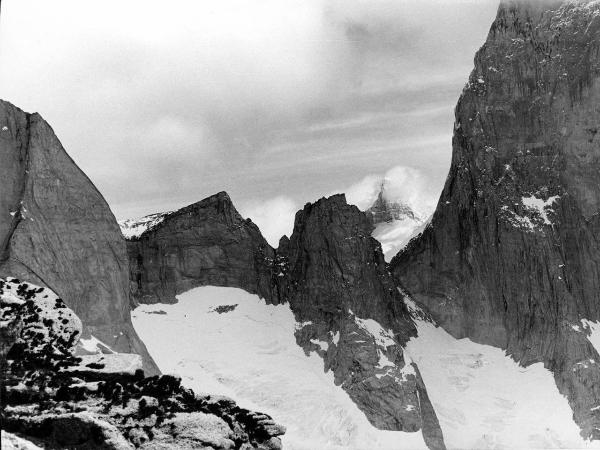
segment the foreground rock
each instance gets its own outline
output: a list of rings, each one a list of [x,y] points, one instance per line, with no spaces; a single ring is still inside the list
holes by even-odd
[[[554,372],[560,392],[567,396],[584,437],[600,439],[600,356],[588,340],[581,319],[600,320],[600,279],[598,275],[600,252],[597,236],[600,229],[600,187],[598,180],[600,149],[597,133],[599,86],[600,5],[596,2],[514,1],[502,3],[487,40],[475,58],[475,67],[457,106],[451,171],[430,226],[392,261],[394,275],[451,334],[504,348],[524,365],[541,361]]]
[[[125,245],[114,217],[104,199],[92,183],[67,154],[49,125],[37,114],[28,114],[6,102],[0,101],[0,177],[2,184],[0,195],[0,276],[17,276],[51,288],[58,293],[83,321],[85,334],[92,334],[118,351],[139,353],[144,356],[145,366],[149,372],[158,371],[131,325],[128,295],[128,263]]]
[[[93,355],[78,357],[73,355],[82,327],[79,319],[52,291],[13,279],[0,280],[0,311],[4,327],[20,322],[18,337],[8,351],[6,378],[2,386],[3,411],[2,418],[3,430],[17,434],[47,448],[128,449],[134,448],[157,449],[281,449],[280,435],[286,430],[266,415],[242,409],[231,400],[223,397],[197,396],[191,390],[183,388],[178,377],[169,375],[144,377],[141,356],[128,354]],[[11,441],[20,442],[17,438],[10,437]]]

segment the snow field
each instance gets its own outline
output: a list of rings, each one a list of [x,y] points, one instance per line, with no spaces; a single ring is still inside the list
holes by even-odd
[[[270,414],[278,423],[287,426],[287,432],[283,437],[284,448],[293,450],[336,449],[377,450],[426,448],[421,433],[411,433],[384,431],[374,428],[345,392],[334,384],[332,372],[324,373],[323,361],[315,352],[307,357],[295,341],[294,332],[298,325],[288,305],[266,305],[264,301],[240,289],[207,286],[194,289],[178,296],[179,303],[172,305],[142,305],[133,312],[134,326],[163,372],[180,374],[184,384],[196,391],[229,396],[241,406]],[[220,314],[213,310],[217,306],[239,304],[233,311]],[[158,309],[163,310],[168,314],[151,314]]]

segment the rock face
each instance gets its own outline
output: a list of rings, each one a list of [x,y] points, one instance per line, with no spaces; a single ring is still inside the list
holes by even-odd
[[[271,267],[274,256],[273,250],[262,236],[257,226],[249,220],[245,220],[235,209],[229,197],[224,191],[167,215],[157,224],[137,237],[128,240],[127,244],[130,264],[131,291],[133,298],[142,303],[172,303],[176,301],[175,296],[192,288],[205,285],[236,287],[261,296],[269,301],[273,299],[271,285]]]
[[[81,320],[52,291],[12,278],[0,281],[0,311],[3,327],[9,327],[17,335],[5,356],[8,363],[2,378],[2,430],[23,435],[46,448],[75,448],[120,450],[137,448],[150,449],[253,449],[274,450],[282,448],[279,436],[286,431],[269,416],[241,408],[228,398],[197,395],[181,386],[179,378],[171,375],[144,377],[140,355],[118,353],[103,355],[74,356],[74,351],[81,335]],[[21,318],[19,326],[14,318]]]
[[[420,303],[425,304],[437,322],[454,335],[504,348],[524,365],[540,361],[553,371],[560,391],[568,397],[583,436],[600,439],[600,384],[599,355],[588,341],[581,319],[600,320],[600,248],[597,238],[600,228],[600,185],[597,180],[600,163],[599,119],[600,3],[589,1],[535,1],[503,1],[485,43],[475,58],[475,67],[457,105],[451,170],[431,224],[391,262],[394,275]]]
[[[346,203],[345,195],[337,195],[307,205],[296,215],[294,229],[289,242],[284,237],[277,251],[279,266],[284,269],[279,285],[280,301],[289,303],[301,327],[296,332],[297,342],[307,351],[315,351],[323,357],[326,370],[333,370],[336,383],[343,388],[377,428],[389,430],[421,431],[430,448],[444,448],[441,429],[429,401],[416,365],[404,354],[403,347],[416,330],[401,296],[387,268],[379,243],[370,235],[373,228],[368,216]]]
[[[91,333],[117,350],[143,354],[148,371],[158,371],[131,325],[128,295],[128,264],[125,244],[115,219],[104,199],[91,182],[66,153],[50,126],[37,114],[28,114],[8,103],[0,101],[0,177],[3,181],[0,197],[0,276],[13,276],[31,280],[56,291],[84,322],[84,334]]]

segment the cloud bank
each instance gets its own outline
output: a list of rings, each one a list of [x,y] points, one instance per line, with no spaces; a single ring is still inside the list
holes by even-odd
[[[0,21],[0,96],[27,110],[40,112],[52,125],[67,150],[103,192],[118,217],[139,216],[159,210],[171,210],[225,189],[241,204],[273,198],[273,191],[300,204],[373,173],[382,173],[400,164],[431,172],[432,179],[443,180],[449,164],[454,105],[472,66],[472,54],[483,41],[496,8],[495,1],[437,0],[255,0],[157,1],[3,0]]]

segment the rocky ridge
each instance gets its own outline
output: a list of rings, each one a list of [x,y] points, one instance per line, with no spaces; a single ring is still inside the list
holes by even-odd
[[[158,370],[131,325],[129,300],[128,263],[125,243],[115,219],[105,200],[92,183],[67,154],[49,125],[37,114],[28,114],[7,102],[0,101],[0,176],[3,188],[0,197],[0,276],[16,276],[50,288],[59,294],[83,321],[83,335],[94,335],[118,351],[143,354],[146,371],[157,373]]]
[[[600,357],[588,340],[589,328],[583,324],[600,319],[598,306],[600,249],[596,236],[599,230],[600,189],[597,182],[600,153],[597,134],[599,85],[600,3],[593,1],[535,1],[503,1],[485,43],[475,57],[475,67],[457,105],[450,173],[430,225],[392,261],[393,274],[415,299],[426,306],[436,321],[456,337],[462,337],[504,348],[524,366],[541,360],[554,374],[560,392],[567,396],[585,438],[600,439],[600,368],[596,365]]]
[[[12,278],[0,281],[0,309],[2,328],[11,339],[4,340],[0,360],[4,369],[2,381],[2,430],[17,434],[42,446],[58,449],[89,448],[122,450],[136,448],[150,449],[189,448],[240,449],[281,449],[280,435],[286,430],[266,415],[240,408],[229,398],[197,395],[181,386],[179,377],[169,375],[145,377],[140,355],[122,354],[76,356],[75,352],[82,330],[81,320],[52,291]],[[11,442],[20,440],[11,435]]]
[[[192,288],[204,285],[238,287],[272,301],[271,267],[275,258],[274,252],[263,237],[255,224],[239,215],[225,191],[212,196],[174,212],[160,216],[160,221],[156,221],[138,237],[131,238],[126,242],[129,258],[131,295],[134,300],[143,303],[171,303],[176,301],[175,296]]]

